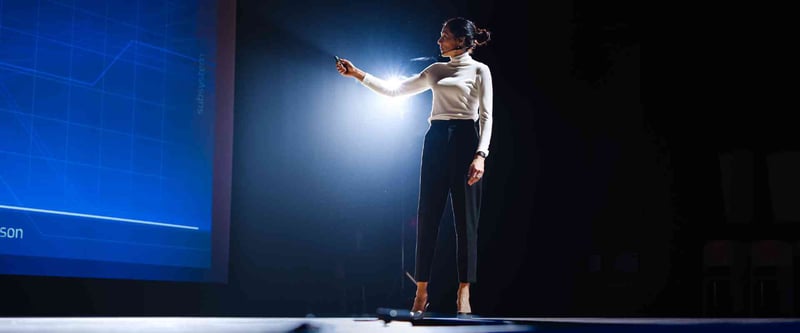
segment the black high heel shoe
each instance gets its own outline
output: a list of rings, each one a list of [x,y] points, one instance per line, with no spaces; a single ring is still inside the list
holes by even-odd
[[[423,319],[428,307],[431,304],[427,302],[423,310],[419,311],[413,311],[411,312],[411,316],[412,320],[418,320]]]
[[[430,303],[426,301],[425,305],[422,310],[413,311],[413,308],[411,312],[410,312],[412,321],[413,320],[419,320],[424,318],[425,313],[427,310],[430,304]],[[415,300],[415,306],[416,304],[416,298]]]

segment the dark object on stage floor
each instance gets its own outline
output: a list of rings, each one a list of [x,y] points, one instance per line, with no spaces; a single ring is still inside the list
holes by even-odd
[[[467,319],[448,317],[427,317],[420,319],[415,319],[410,310],[405,309],[377,308],[377,318],[384,321],[386,323],[393,321],[406,321],[410,322],[415,326],[458,326],[481,325],[499,325],[514,324],[512,321],[502,320],[480,319],[474,316],[471,318]]]
[[[413,317],[411,311],[406,309],[378,308],[376,311],[378,319],[382,320],[386,323],[393,321],[412,321]]]
[[[320,332],[320,328],[316,326],[309,323],[302,323],[302,324],[295,328],[289,331],[291,333],[305,333]]]

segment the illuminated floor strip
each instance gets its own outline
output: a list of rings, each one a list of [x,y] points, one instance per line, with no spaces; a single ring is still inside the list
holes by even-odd
[[[147,221],[112,217],[96,215],[84,214],[60,211],[48,210],[14,206],[0,205],[0,209],[6,209],[11,210],[32,212],[79,217],[123,222],[159,226],[195,230],[199,229],[198,227],[179,225],[156,222]]]

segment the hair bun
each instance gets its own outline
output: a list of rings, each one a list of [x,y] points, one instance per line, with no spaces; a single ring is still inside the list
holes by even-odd
[[[487,43],[490,39],[491,34],[489,30],[478,28],[476,34],[476,36],[475,41],[476,41],[478,45],[483,45]]]

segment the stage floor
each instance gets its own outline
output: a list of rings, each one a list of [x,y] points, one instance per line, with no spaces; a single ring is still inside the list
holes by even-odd
[[[413,325],[409,322],[393,321],[387,324],[375,318],[259,318],[201,317],[96,317],[44,318],[38,317],[12,318],[0,318],[0,332],[48,332],[63,333],[160,332],[172,333],[179,332],[208,333],[213,332],[225,333],[310,332],[354,332],[443,332],[608,332],[779,332],[800,332],[800,319],[785,318],[755,319],[629,318],[480,318],[484,320],[498,320],[499,325],[467,325],[452,318],[434,318],[423,325]]]

